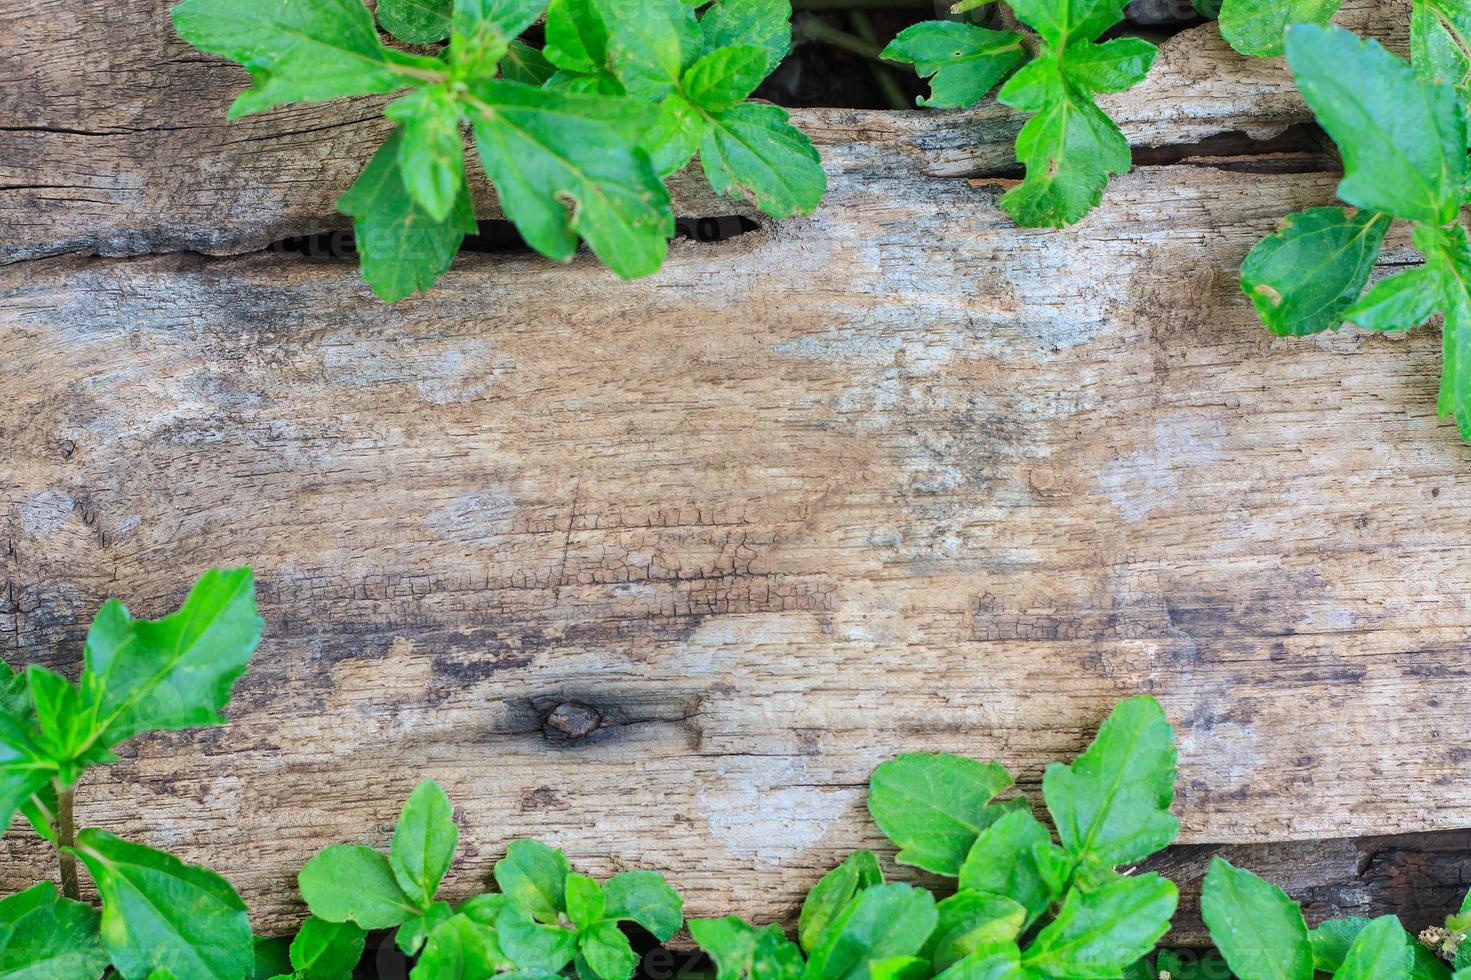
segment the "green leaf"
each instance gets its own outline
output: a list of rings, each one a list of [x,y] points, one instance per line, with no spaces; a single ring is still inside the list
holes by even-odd
[[[566,262],[574,253],[579,235],[608,267],[625,279],[656,272],[664,257],[675,226],[668,193],[643,150],[634,149],[604,117],[621,113],[621,107],[598,97],[571,96],[502,80],[472,85],[472,119],[480,158],[499,194],[504,211],[532,247],[550,258]]]
[[[612,70],[628,94],[655,102],[660,101],[679,85],[682,71],[701,53],[701,35],[693,10],[679,0],[639,0],[635,3],[620,3],[616,0],[603,0],[609,7],[604,19],[612,26],[608,38],[608,55]]]
[[[791,28],[792,7],[789,0],[719,0],[707,8],[700,22],[706,53],[729,45],[752,44],[762,47],[766,54],[765,75],[778,66],[790,50],[792,33]]]
[[[329,922],[312,915],[305,920],[290,947],[290,958],[299,980],[351,980],[353,971],[362,956],[366,941],[366,932],[350,922]]]
[[[23,719],[29,717],[33,710],[28,680],[24,670],[16,670],[7,663],[0,661],[0,713],[8,714]]]
[[[866,889],[819,934],[803,975],[806,980],[865,980],[868,963],[875,960],[918,954],[939,919],[935,901],[929,893],[906,884],[883,884]]]
[[[391,928],[424,911],[401,887],[387,856],[372,848],[359,845],[332,845],[319,852],[301,870],[298,877],[301,894],[312,914],[329,922],[353,922],[367,930]]]
[[[1279,888],[1242,869],[1235,868],[1222,858],[1215,857],[1204,881],[1201,902],[1201,912],[1213,942],[1223,955],[1233,972],[1245,980],[1313,980],[1314,954],[1307,928],[1299,907]]]
[[[1151,950],[1168,929],[1179,898],[1175,884],[1153,873],[1118,877],[1108,884],[1088,892],[1076,887],[1068,893],[1056,918],[1040,931],[1022,956],[1022,964],[1037,975],[1065,980],[1117,977],[1125,968]]]
[[[35,744],[59,766],[58,779],[63,785],[73,785],[90,765],[116,761],[113,754],[91,744],[98,734],[94,714],[82,705],[80,693],[67,679],[38,665],[31,665],[26,670],[33,706],[32,713],[39,733]]]
[[[877,858],[872,852],[861,850],[853,853],[834,869],[825,875],[808,893],[801,908],[798,925],[798,935],[801,946],[809,952],[813,949],[819,937],[836,916],[863,890],[883,883],[883,876]]]
[[[716,980],[798,980],[803,972],[803,956],[797,945],[787,940],[780,927],[774,924],[757,929],[733,915],[718,919],[691,920],[688,925],[695,942],[716,961]]]
[[[510,899],[497,915],[496,928],[501,949],[517,969],[556,973],[572,961],[577,951],[577,945],[574,933],[557,925],[538,922],[516,896],[508,892]]]
[[[520,41],[513,41],[509,44],[507,53],[500,65],[502,77],[506,80],[539,87],[547,82],[555,72],[555,68],[540,51]]]
[[[716,50],[700,58],[683,73],[680,83],[684,96],[691,102],[709,112],[716,113],[729,109],[749,97],[765,76],[765,50],[753,45],[735,45]]]
[[[1443,301],[1439,276],[1430,268],[1420,267],[1401,272],[1379,281],[1351,307],[1344,314],[1345,319],[1365,329],[1377,331],[1403,331],[1419,326],[1436,313]]]
[[[1401,977],[1408,979],[1411,975],[1412,959],[1408,936],[1397,918],[1392,915],[1385,915],[1371,921],[1361,930],[1346,954],[1343,963],[1334,974],[1335,980],[1382,980]]]
[[[1420,225],[1414,232],[1415,245],[1426,255],[1426,268],[1440,281],[1441,311],[1444,315],[1443,336],[1443,365],[1438,407],[1441,416],[1454,415],[1463,441],[1471,441],[1471,245],[1465,229],[1458,225],[1447,230]]]
[[[1052,840],[1051,836],[1029,811],[1017,811],[1004,816],[982,831],[970,849],[959,871],[959,888],[1006,896],[1017,901],[1026,911],[1026,925],[1033,923],[1059,895],[1069,870],[1069,863],[1065,854]]]
[[[1415,0],[1412,10],[1411,27],[1411,60],[1415,70],[1425,77],[1451,83],[1464,93],[1471,70],[1471,54],[1465,46],[1467,38],[1471,38],[1471,7],[1463,0]]]
[[[1054,0],[1009,0],[1009,4],[1020,20],[1037,31],[1050,48],[1061,52],[1076,42],[1093,40],[1122,19],[1126,0],[1071,0],[1065,3]]]
[[[816,209],[826,189],[826,178],[817,152],[806,135],[791,125],[786,111],[779,106],[757,103],[742,103],[720,112],[704,114],[708,124],[700,144],[701,159],[707,180],[717,193],[745,197],[771,217],[784,218]]]
[[[699,109],[678,93],[672,93],[660,103],[655,120],[645,134],[640,144],[649,155],[657,175],[667,176],[683,168],[695,155],[708,128],[706,119]]]
[[[1109,174],[1127,172],[1132,161],[1128,143],[1118,127],[1066,73],[1064,60],[1047,53],[1017,71],[998,94],[999,102],[1035,114],[1017,135],[1016,158],[1028,168],[1025,180],[1002,197],[1001,204],[1019,224],[1030,227],[1059,226],[1078,221],[1100,202]],[[1092,68],[1100,59],[1084,58]]]
[[[1341,5],[1342,0],[1223,0],[1220,6],[1219,23],[1222,36],[1236,51],[1249,56],[1276,57],[1283,55],[1285,31],[1290,24],[1307,23],[1326,24]]]
[[[16,811],[23,806],[30,806],[34,797],[47,794],[47,788],[58,773],[58,767],[35,742],[24,724],[10,714],[0,714],[0,830],[8,830]]]
[[[398,39],[409,44],[427,44],[443,40],[450,36],[452,0],[379,0],[376,12],[379,25],[386,31]]]
[[[955,877],[980,832],[1004,814],[996,808],[987,806],[994,796],[1011,785],[1012,778],[998,762],[982,762],[950,754],[906,753],[879,765],[871,776],[868,808],[877,825],[899,848],[896,861]]]
[[[1241,286],[1269,330],[1280,336],[1301,336],[1339,327],[1367,283],[1392,220],[1388,216],[1366,211],[1351,212],[1340,207],[1321,207],[1289,215],[1278,232],[1263,239],[1250,251],[1241,267]]]
[[[601,922],[582,930],[578,938],[580,953],[592,970],[603,980],[630,980],[639,962],[639,956],[634,952],[626,935],[612,922]]]
[[[40,836],[53,844],[57,842],[56,820],[59,807],[58,794],[54,779],[41,787],[20,805],[20,811]],[[0,770],[0,780],[3,780],[3,770]]]
[[[465,235],[477,230],[467,184],[462,182],[454,205],[445,221],[435,221],[409,194],[401,164],[400,147],[404,139],[404,129],[396,129],[379,149],[352,187],[337,202],[338,209],[352,217],[362,274],[377,295],[388,303],[428,289],[447,271]]]
[[[463,154],[464,149],[459,102],[446,85],[420,88],[385,107],[385,116],[401,124],[398,148],[398,165],[405,188],[413,201],[434,223],[443,223],[448,219],[464,191],[465,179]]]
[[[125,976],[144,976],[160,968],[191,980],[239,980],[253,972],[255,961],[253,938],[245,905],[226,879],[202,867],[187,864],[170,855],[93,828],[81,830],[74,852],[86,865],[102,901],[100,936],[113,964]]]
[[[372,17],[360,0],[182,0],[171,13],[178,36],[202,51],[222,55],[243,65],[252,75],[253,87],[242,93],[228,110],[230,119],[285,103],[324,101],[344,96],[392,92],[411,83],[414,78],[439,71],[435,60],[391,50],[379,42]]]
[[[267,980],[282,975],[289,977],[295,972],[290,959],[291,938],[253,936],[254,968],[251,980]]]
[[[1428,81],[1372,40],[1364,41],[1342,28],[1304,24],[1293,26],[1287,33],[1287,60],[1304,99],[1341,151],[1346,175],[1337,188],[1339,197],[1348,203],[1414,221],[1440,225],[1451,223],[1458,213],[1468,180],[1466,112],[1450,84]]]
[[[510,967],[497,943],[496,931],[464,914],[456,914],[435,926],[423,946],[423,951],[410,975],[413,980],[484,980]]]
[[[608,68],[609,56],[609,27],[605,21],[599,0],[551,0],[546,15],[544,56],[559,69],[581,75],[603,74],[616,84]]]
[[[1025,980],[1035,975],[1024,972],[1020,964],[1020,951],[1015,942],[1004,942],[991,945],[974,952],[936,976],[945,980]],[[1148,980],[1157,980],[1152,975]]]
[[[99,913],[89,905],[59,897],[53,884],[43,882],[0,901],[0,977],[4,980],[90,980],[101,975],[108,965],[108,957],[99,940]]]
[[[514,40],[534,22],[547,7],[546,0],[454,0],[448,58],[453,77],[457,82],[492,78],[499,64],[508,77],[516,68],[516,64],[501,65],[502,61],[515,47],[518,59],[531,56],[544,67],[545,74],[533,83],[539,85],[554,71],[540,53]]]
[[[1314,969],[1331,973],[1338,970],[1357,936],[1371,920],[1361,917],[1347,917],[1342,919],[1328,920],[1308,932],[1313,955]]]
[[[880,55],[883,59],[914,65],[919,77],[930,79],[931,93],[928,99],[920,96],[916,104],[936,108],[967,108],[977,103],[1026,59],[1021,35],[1014,32],[995,31],[956,21],[925,21],[903,29]]]
[[[438,925],[447,920],[454,914],[449,903],[442,901],[437,901],[432,903],[423,914],[406,919],[397,929],[395,935],[395,943],[406,956],[414,956],[421,950],[428,936]],[[494,926],[493,916],[488,924]]]
[[[933,973],[929,962],[919,957],[902,956],[872,961],[869,965],[869,980],[929,980]]]
[[[150,730],[171,730],[224,723],[221,713],[258,643],[264,625],[256,610],[254,583],[250,568],[207,571],[195,584],[178,612],[157,620],[135,620],[121,603],[108,599],[94,619],[85,646],[85,667],[80,683],[82,705],[97,719],[92,727],[106,746],[114,745],[138,733]]]
[[[603,919],[604,915],[605,900],[602,888],[592,878],[576,873],[567,875],[565,883],[565,896],[568,918],[579,928],[588,926]]]
[[[627,871],[614,875],[603,887],[605,906],[604,915],[616,921],[635,921],[662,942],[670,940],[683,924],[683,902],[679,895],[658,873],[650,871]]]
[[[1178,833],[1179,823],[1168,811],[1173,800],[1176,754],[1173,731],[1157,701],[1143,695],[1120,702],[1101,727],[1093,743],[1070,765],[1052,763],[1045,771],[1043,783],[1044,796],[1064,847],[1076,861],[1096,860],[1110,867],[1137,861],[1165,847]]]
[[[418,784],[407,800],[396,826],[390,846],[389,863],[404,894],[412,896],[419,908],[426,909],[433,903],[435,893],[452,862],[459,835],[453,820],[453,806],[443,790],[434,780],[425,780]]]
[[[979,951],[1016,941],[1027,920],[1027,910],[1012,898],[997,894],[987,894],[966,889],[937,903],[937,923],[921,954],[933,963],[934,972],[938,973]]]
[[[506,857],[494,865],[493,874],[502,892],[541,923],[555,924],[561,912],[566,910],[565,888],[570,866],[564,853],[535,840],[523,839],[509,842]]]

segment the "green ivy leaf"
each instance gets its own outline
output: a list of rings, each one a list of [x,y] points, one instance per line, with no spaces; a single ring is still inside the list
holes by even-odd
[[[1002,810],[987,804],[1013,781],[1002,765],[948,754],[909,753],[880,764],[871,775],[867,808],[880,829],[900,848],[895,860],[954,878],[980,832],[1004,814]]]
[[[405,920],[396,930],[395,943],[406,956],[414,956],[420,952],[428,936],[437,926],[451,917],[454,913],[449,904],[443,901],[437,901],[432,903],[424,913]],[[493,916],[488,923],[493,926]]]
[[[1468,170],[1466,111],[1452,85],[1428,81],[1372,40],[1364,41],[1342,28],[1302,24],[1293,26],[1287,33],[1287,59],[1298,87],[1319,122],[1340,147],[1346,175],[1337,188],[1339,197],[1352,205],[1438,226],[1455,221],[1471,174]]]
[[[1350,212],[1341,207],[1321,207],[1289,215],[1278,232],[1263,239],[1250,252],[1241,266],[1241,286],[1269,331],[1280,336],[1301,336],[1339,327],[1367,284],[1391,220],[1389,216],[1367,211]]]
[[[510,842],[506,856],[494,866],[493,875],[502,892],[539,922],[554,925],[566,907],[566,879],[571,872],[570,865],[564,853],[535,840],[523,839]]]
[[[353,972],[362,956],[366,941],[366,932],[351,922],[333,923],[311,915],[303,923],[297,935],[290,945],[290,960],[299,980],[351,980]]]
[[[299,871],[298,880],[301,894],[312,914],[329,922],[353,922],[368,930],[394,927],[425,911],[401,887],[387,856],[372,848],[360,845],[332,845],[319,852]]]
[[[627,112],[624,108],[597,97],[567,95],[499,80],[472,86],[472,121],[480,158],[498,192],[505,212],[531,246],[546,256],[563,262],[573,257],[579,235],[608,267],[625,279],[650,274],[660,267],[675,227],[668,193],[644,152],[633,147],[607,119]]]
[[[1056,918],[1040,931],[1022,956],[1022,965],[1038,976],[1068,980],[1117,977],[1125,968],[1151,950],[1168,929],[1179,897],[1174,884],[1154,873],[1116,877],[1111,882],[1093,890],[1075,888],[1068,893]]]
[[[1219,11],[1219,25],[1222,36],[1238,53],[1260,57],[1278,57],[1284,53],[1284,35],[1288,25],[1302,23],[1327,24],[1343,0],[1222,0]]]
[[[720,112],[706,113],[707,127],[701,142],[701,158],[706,178],[717,193],[746,197],[770,217],[783,218],[815,210],[827,188],[819,154],[805,134],[791,125],[786,111],[778,106],[759,103],[742,103]]]
[[[452,862],[459,835],[453,820],[453,807],[443,789],[432,779],[420,782],[410,795],[399,818],[390,844],[389,863],[404,894],[412,896],[420,909],[427,909],[433,902],[435,893]]]
[[[53,884],[43,882],[0,901],[0,978],[7,980],[87,980],[100,976],[108,964],[108,956],[101,946],[99,935],[99,913],[90,905],[59,897]]]
[[[250,568],[207,571],[193,587],[179,611],[158,620],[135,620],[121,603],[108,599],[90,626],[85,648],[85,667],[80,684],[82,705],[96,720],[92,727],[104,745],[112,746],[144,730],[171,730],[223,723],[222,711],[259,641],[264,624],[256,610],[254,583]]]
[[[427,44],[443,40],[450,36],[452,1],[448,0],[379,0],[376,10],[379,25],[392,36],[408,44]]]
[[[1059,897],[1070,867],[1066,854],[1052,840],[1051,836],[1029,811],[1016,811],[1005,815],[980,832],[959,871],[959,888],[1006,896],[1017,901],[1026,911],[1025,924],[1030,925]]]
[[[977,952],[1009,943],[1014,945],[1027,919],[1027,910],[1015,900],[1000,894],[988,894],[965,889],[937,903],[937,923],[920,955],[932,963],[934,972],[939,973]]]
[[[855,852],[822,878],[808,893],[801,908],[798,923],[798,935],[801,946],[810,952],[823,932],[836,916],[863,890],[883,883],[883,875],[876,857],[872,852],[861,850]]]
[[[866,980],[867,965],[873,960],[918,955],[939,920],[935,901],[928,892],[906,884],[884,884],[865,889],[819,934],[803,975],[806,980]]]
[[[1201,912],[1213,942],[1223,955],[1233,972],[1246,980],[1313,980],[1314,954],[1307,928],[1299,907],[1279,888],[1242,869],[1238,869],[1217,856],[1212,862],[1204,882],[1201,901]]]
[[[683,903],[678,893],[657,872],[636,870],[617,873],[603,886],[605,905],[604,915],[615,921],[635,921],[662,942],[670,940],[683,924]]]
[[[1119,702],[1091,744],[1071,765],[1052,763],[1044,772],[1043,793],[1063,845],[1075,862],[1096,861],[1111,867],[1137,861],[1165,847],[1178,833],[1179,823],[1168,811],[1173,800],[1176,754],[1173,731],[1157,701],[1144,695]]]
[[[173,8],[172,19],[179,36],[198,49],[226,57],[243,65],[250,73],[254,84],[237,98],[227,113],[231,119],[290,102],[320,102],[344,96],[392,92],[419,78],[437,74],[441,66],[435,60],[389,49],[379,41],[371,14],[359,0],[185,0]]]
[[[337,202],[338,209],[352,217],[362,274],[373,290],[383,301],[394,302],[430,288],[448,269],[464,237],[477,231],[468,186],[462,182],[449,217],[437,222],[409,195],[401,164],[400,147],[405,137],[402,127],[391,133],[351,188]]]
[[[100,936],[114,966],[125,976],[145,976],[159,968],[193,980],[238,980],[252,973],[256,959],[246,906],[226,879],[202,867],[186,864],[173,856],[90,827],[80,832],[74,852],[87,867],[102,901]]]
[[[600,922],[579,931],[578,942],[581,959],[600,980],[630,980],[638,965],[639,957],[633,950],[627,937],[614,922]]]
[[[704,51],[709,52],[726,46],[738,44],[754,44],[762,47],[766,54],[765,75],[775,69],[786,56],[791,46],[791,23],[792,11],[790,0],[718,0],[707,8],[699,23],[704,39]]]
[[[801,950],[786,938],[779,926],[773,924],[757,929],[734,915],[717,919],[690,920],[689,929],[696,943],[711,956],[717,967],[716,980],[800,980],[804,966]]]
[[[917,105],[937,108],[967,108],[977,103],[1026,59],[1021,35],[1013,32],[996,31],[957,21],[925,21],[903,29],[880,55],[883,59],[914,65],[919,77],[931,79],[931,95],[917,99]]]

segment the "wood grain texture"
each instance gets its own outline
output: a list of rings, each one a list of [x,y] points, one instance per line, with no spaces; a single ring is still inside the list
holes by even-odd
[[[85,9],[67,0],[13,0],[0,9],[0,76],[11,80],[0,88],[0,263],[78,250],[112,257],[183,249],[218,254],[253,251],[288,236],[348,227],[332,204],[354,179],[389,127],[380,114],[385,97],[283,107],[226,125],[223,112],[248,80],[243,68],[199,53],[176,38],[168,17],[169,0],[132,0]],[[1167,146],[1239,130],[1263,137],[1310,118],[1280,61],[1236,56],[1208,24],[1165,42],[1156,66],[1143,85],[1100,100],[1137,147]],[[901,167],[935,175],[977,175],[1016,167],[1013,139],[1024,118],[991,101],[968,113],[800,110],[795,120],[824,149],[840,150],[860,136],[870,153],[841,160],[854,174]],[[1406,46],[1409,0],[1349,0],[1338,20],[1400,48]],[[713,196],[697,173],[687,171],[672,182],[681,216],[750,213],[743,203]],[[472,154],[471,175],[482,217],[498,217],[495,200]]]
[[[1352,333],[1295,342],[1267,337],[1239,294],[1234,273],[1245,250],[1285,212],[1331,199],[1332,175],[1253,175],[1195,166],[1149,167],[1113,182],[1103,207],[1067,233],[1015,229],[986,185],[901,170],[851,177],[835,152],[832,196],[820,213],[714,245],[678,244],[660,275],[626,284],[585,258],[563,268],[529,256],[465,256],[433,295],[388,307],[373,300],[351,264],[280,256],[39,259],[0,269],[0,424],[5,643],[17,658],[75,670],[84,626],[103,597],[116,594],[141,615],[166,612],[210,564],[253,563],[270,632],[224,729],[144,739],[87,787],[81,818],[210,861],[242,889],[267,929],[294,916],[293,871],[328,841],[384,843],[398,804],[419,777],[443,781],[465,827],[450,894],[479,888],[508,837],[542,834],[596,874],[634,865],[664,869],[688,896],[690,913],[785,918],[811,881],[852,847],[881,844],[862,810],[868,772],[898,750],[952,750],[1006,761],[1033,792],[1045,762],[1077,752],[1116,699],[1143,690],[1159,696],[1180,733],[1184,842],[1288,840],[1438,830],[1471,824],[1471,789],[1461,777],[1471,714],[1467,448],[1432,414],[1440,345],[1430,331],[1397,341]],[[0,865],[6,887],[36,875],[38,848],[12,834]]]

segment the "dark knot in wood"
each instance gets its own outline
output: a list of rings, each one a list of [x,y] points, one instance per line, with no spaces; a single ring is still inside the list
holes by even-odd
[[[543,732],[548,738],[571,741],[584,738],[595,732],[601,725],[603,719],[601,713],[591,705],[574,701],[557,704],[546,716],[542,725]]]

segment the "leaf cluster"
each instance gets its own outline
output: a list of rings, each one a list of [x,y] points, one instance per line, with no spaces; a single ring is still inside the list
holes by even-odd
[[[1214,859],[1203,884],[1201,910],[1212,939],[1234,975],[1244,980],[1312,980],[1321,974],[1340,980],[1471,980],[1471,942],[1455,949],[1449,966],[1405,930],[1393,914],[1372,919],[1353,917],[1329,920],[1309,930],[1299,905],[1277,887],[1219,857]],[[1469,895],[1460,912],[1447,923],[1447,934],[1463,938],[1471,921],[1471,899]]]
[[[313,915],[302,929],[315,926],[327,939],[339,972],[303,972],[292,948],[294,971],[277,980],[347,980],[362,950],[366,930],[394,929],[397,946],[408,956],[417,956],[411,980],[476,980],[506,973],[508,980],[549,980],[569,969],[581,980],[630,980],[639,960],[620,924],[636,922],[662,941],[670,939],[683,924],[682,900],[657,872],[625,870],[604,882],[573,872],[564,853],[535,840],[513,840],[492,873],[500,891],[477,895],[455,905],[436,897],[459,840],[450,802],[438,784],[426,780],[412,792],[398,820],[387,853],[361,845],[333,845],[306,864],[299,875],[301,893]]]
[[[1171,814],[1176,756],[1172,729],[1154,699],[1138,697],[1119,704],[1086,751],[1072,763],[1049,765],[1043,780],[1043,799],[1057,831],[1056,840],[1024,799],[995,800],[1013,781],[1002,765],[945,754],[908,754],[878,766],[870,782],[869,810],[878,826],[899,847],[896,861],[956,880],[956,891],[939,901],[929,891],[904,883],[886,883],[875,855],[858,851],[815,885],[803,904],[795,943],[773,924],[759,929],[735,917],[690,921],[691,934],[716,959],[719,980],[980,980],[1115,978],[1151,968],[1145,961],[1167,929],[1178,900],[1175,885],[1156,874],[1128,874],[1118,870],[1166,846],[1179,829]]]
[[[931,93],[919,104],[940,108],[964,108],[974,105],[1005,79],[996,97],[1003,103],[1033,115],[1017,135],[1016,157],[1026,168],[1025,178],[1001,198],[1002,207],[1022,226],[1062,226],[1078,221],[1100,202],[1110,174],[1127,173],[1132,162],[1128,142],[1115,122],[1096,105],[1095,96],[1125,90],[1142,80],[1155,59],[1156,47],[1140,38],[1117,38],[1100,43],[1097,38],[1122,19],[1126,0],[1005,0],[1016,18],[1034,33],[995,29],[957,21],[926,21],[903,30],[883,52],[886,59],[914,65],[920,75],[931,79]]]
[[[221,713],[261,636],[250,569],[212,570],[199,579],[178,611],[159,620],[137,620],[115,599],[104,604],[89,629],[80,680],[76,684],[37,664],[16,673],[7,666],[0,684],[0,825],[8,828],[17,810],[60,852],[66,897],[47,881],[0,901],[0,976],[44,980],[87,980],[111,969],[128,980],[240,980],[255,970],[252,936],[245,905],[227,881],[211,871],[93,827],[73,833],[72,801],[76,783],[89,768],[116,760],[112,748],[140,733],[223,723]],[[75,870],[78,859],[89,872],[102,904],[100,910],[77,900]]]
[[[570,260],[581,241],[616,274],[631,279],[659,269],[676,226],[665,179],[698,155],[710,184],[718,193],[746,197],[775,218],[814,210],[825,190],[825,176],[814,148],[781,108],[749,98],[787,51],[791,38],[789,0],[524,0],[381,0],[375,18],[359,0],[185,0],[172,9],[176,31],[195,48],[235,60],[248,69],[254,84],[230,108],[232,118],[288,103],[402,92],[384,111],[395,127],[337,206],[353,218],[363,276],[381,298],[391,302],[429,288],[447,271],[465,236],[478,227],[464,160],[467,129],[505,215],[534,250],[559,261]],[[436,54],[405,51],[382,42],[379,27],[406,45],[438,45]],[[543,15],[545,43],[539,50],[520,38]]]

